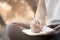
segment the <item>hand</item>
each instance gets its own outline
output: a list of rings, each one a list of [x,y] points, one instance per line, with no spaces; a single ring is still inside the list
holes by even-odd
[[[37,20],[37,22],[33,20],[30,25],[30,28],[32,32],[36,33],[40,32],[42,28],[40,27],[40,23],[39,25]]]
[[[60,33],[60,25],[57,26],[53,29],[55,30],[54,34],[58,33],[59,31]]]

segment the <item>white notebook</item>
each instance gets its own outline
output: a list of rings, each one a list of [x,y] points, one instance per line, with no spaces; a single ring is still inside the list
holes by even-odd
[[[48,34],[50,32],[54,31],[54,30],[48,27],[44,27],[41,32],[37,33],[34,33],[30,30],[32,29],[26,29],[22,30],[22,32],[28,35],[33,36],[44,35]]]

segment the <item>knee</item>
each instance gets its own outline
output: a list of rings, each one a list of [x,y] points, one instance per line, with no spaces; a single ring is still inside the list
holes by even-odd
[[[18,26],[19,25],[11,24],[7,26],[6,31],[8,38],[12,40],[13,39],[18,38],[20,36],[19,32],[20,34],[21,30]]]
[[[13,40],[12,39],[19,38],[22,35],[22,30],[23,28],[20,27],[23,27],[26,28],[26,27],[24,27],[24,26],[26,26],[25,24],[22,23],[22,25],[18,23],[12,23],[8,25],[6,29],[7,36],[9,37],[9,39]],[[23,26],[23,25],[25,25]]]
[[[7,34],[9,35],[12,34],[10,35],[15,34],[21,29],[18,27],[21,27],[16,24],[9,24],[6,29]]]
[[[19,30],[21,31],[23,28],[27,28],[26,29],[30,27],[30,25],[29,24],[21,23],[12,23],[8,25],[6,29],[7,29],[7,33],[11,33],[16,32]]]

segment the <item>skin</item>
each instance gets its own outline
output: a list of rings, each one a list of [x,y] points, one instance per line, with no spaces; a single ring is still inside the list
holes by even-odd
[[[34,19],[31,23],[30,28],[31,28],[33,32],[38,32],[42,31],[43,26],[46,24],[45,21],[46,9],[45,4],[45,0],[39,0],[38,6],[37,7],[36,14]]]

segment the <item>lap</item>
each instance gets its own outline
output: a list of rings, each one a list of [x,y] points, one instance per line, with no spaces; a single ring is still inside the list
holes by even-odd
[[[58,33],[52,36],[41,36],[43,37],[39,36],[31,36],[27,35],[22,32],[22,29],[24,29],[24,27],[22,28],[20,27],[23,27],[18,24],[17,25],[13,24],[14,25],[9,25],[7,29],[7,34],[10,40],[60,40],[60,33]],[[24,26],[25,26],[25,25],[24,24]]]
[[[36,36],[31,36],[27,35],[22,32],[22,28],[20,28],[21,26],[18,27],[18,25],[9,25],[7,29],[7,34],[10,40],[44,40],[45,38],[44,37]]]
[[[52,36],[50,36],[46,39],[51,40],[60,40],[60,32]]]

